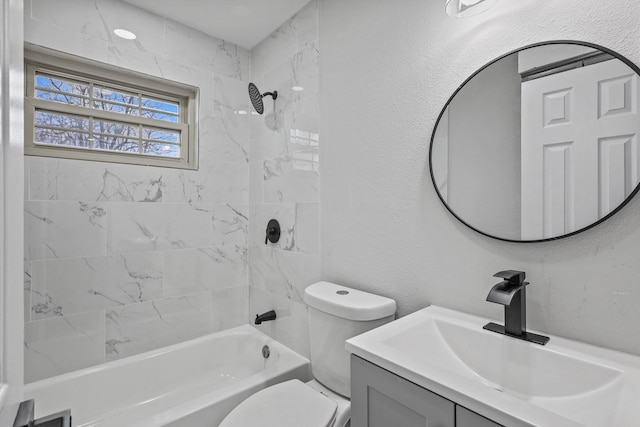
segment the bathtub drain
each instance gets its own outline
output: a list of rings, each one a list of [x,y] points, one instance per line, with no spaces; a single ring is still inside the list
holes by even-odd
[[[270,355],[270,348],[266,345],[265,344],[262,348],[262,354],[263,358],[268,359]]]

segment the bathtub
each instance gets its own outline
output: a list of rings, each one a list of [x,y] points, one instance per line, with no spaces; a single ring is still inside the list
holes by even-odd
[[[305,381],[310,379],[309,361],[248,325],[245,325],[168,347],[32,383],[25,385],[25,399],[35,399],[36,417],[71,408],[74,427],[149,427],[166,426],[173,427],[216,426],[240,402],[257,391],[273,384],[295,378]],[[270,357],[263,359],[262,348],[265,344],[270,347]]]

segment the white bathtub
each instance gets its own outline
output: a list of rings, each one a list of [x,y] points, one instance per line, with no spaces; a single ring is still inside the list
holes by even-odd
[[[248,396],[265,387],[289,379],[298,378],[304,381],[309,379],[309,361],[250,326],[246,325],[161,349],[25,385],[25,399],[35,399],[36,417],[70,408],[74,427],[155,427],[159,426],[182,427],[215,427],[234,407]],[[262,355],[262,345],[269,345],[271,356],[265,360]]]

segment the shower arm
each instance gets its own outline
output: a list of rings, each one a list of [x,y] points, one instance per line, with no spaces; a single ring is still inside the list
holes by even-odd
[[[277,99],[278,93],[277,91],[272,91],[274,92],[266,92],[260,96],[263,96],[261,97],[270,96],[275,100]]]

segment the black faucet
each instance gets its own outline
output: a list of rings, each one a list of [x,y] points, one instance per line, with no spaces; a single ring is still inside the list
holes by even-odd
[[[505,279],[492,288],[487,297],[487,301],[497,303],[504,306],[505,318],[505,326],[490,322],[482,328],[495,332],[512,337],[543,345],[549,341],[549,337],[544,336],[532,333],[526,331],[526,286],[530,283],[524,281],[525,277],[525,272],[510,270],[497,272],[494,276]]]
[[[255,321],[254,323],[259,326],[262,322],[267,321],[275,320],[276,318],[276,314],[274,310],[270,310],[270,311],[264,313],[260,315],[256,315]]]

